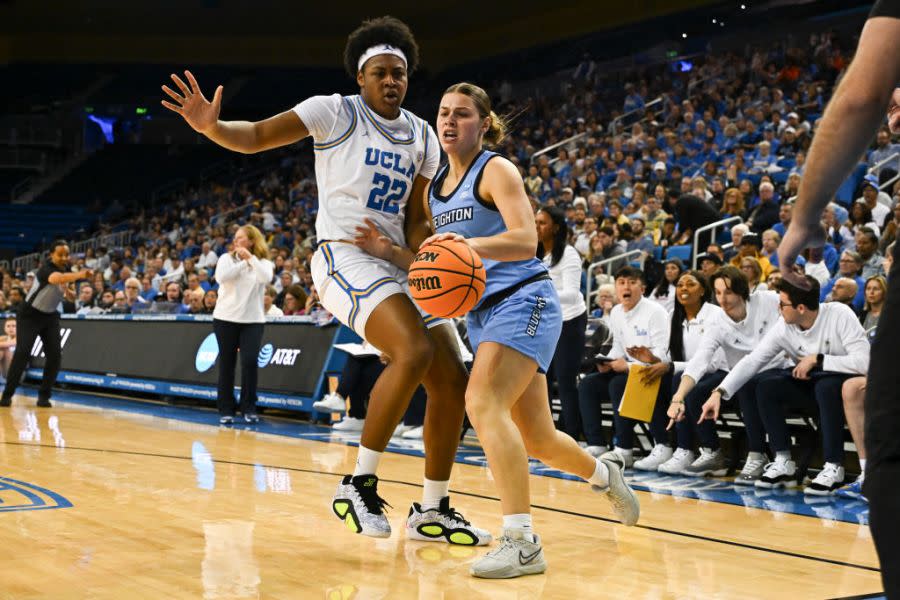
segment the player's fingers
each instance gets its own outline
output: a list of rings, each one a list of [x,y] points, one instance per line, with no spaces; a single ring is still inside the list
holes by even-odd
[[[161,103],[163,106],[177,113],[182,114],[183,112],[181,106],[178,106],[164,100],[162,100]]]
[[[675,420],[674,418],[670,418],[669,421],[669,422],[666,428],[667,431],[672,429],[671,428],[674,426]]]
[[[184,105],[185,98],[167,86],[163,85],[161,90],[177,102]]]
[[[189,70],[185,70],[184,73],[190,85],[191,90],[196,94],[202,94],[199,86],[193,74]]]
[[[173,73],[171,74],[171,78],[178,87],[182,92],[187,99],[193,94],[183,80]]]
[[[216,107],[220,106],[221,104],[223,90],[223,86],[219,85],[214,94],[212,104]]]

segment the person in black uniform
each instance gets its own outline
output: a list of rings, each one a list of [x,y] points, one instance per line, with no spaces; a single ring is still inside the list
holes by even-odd
[[[889,126],[894,133],[900,132],[900,16],[900,0],[879,0],[873,8],[862,32],[855,57],[847,70],[828,105],[811,146],[789,229],[779,248],[779,258],[783,278],[796,285],[803,282],[803,275],[794,269],[796,257],[806,248],[821,249],[826,241],[820,223],[821,214],[839,186],[858,161],[882,122],[887,107]],[[872,346],[865,403],[865,442],[868,455],[863,492],[870,502],[870,527],[881,564],[882,581],[888,598],[900,598],[900,489],[900,372],[897,368],[896,340],[900,338],[900,246],[895,246],[893,267],[886,301]]]
[[[92,278],[92,271],[86,270],[75,273],[69,272],[69,248],[66,242],[59,240],[51,245],[49,260],[44,262],[36,274],[36,279],[17,313],[17,345],[10,367],[5,388],[0,399],[0,406],[10,406],[12,397],[26,367],[36,338],[41,338],[46,359],[37,403],[37,407],[51,407],[50,395],[61,365],[60,320],[57,308],[63,299],[66,285],[79,280]]]

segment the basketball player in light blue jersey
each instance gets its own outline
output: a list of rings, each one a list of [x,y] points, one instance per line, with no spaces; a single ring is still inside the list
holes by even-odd
[[[622,524],[635,525],[639,516],[639,501],[624,479],[622,459],[609,453],[598,459],[585,452],[570,436],[555,429],[549,407],[545,374],[555,350],[563,321],[558,298],[545,266],[534,256],[538,241],[534,215],[518,171],[510,161],[483,148],[483,143],[498,144],[504,135],[505,123],[491,111],[488,95],[476,85],[461,83],[450,87],[442,97],[437,121],[439,140],[448,157],[448,165],[440,171],[429,189],[429,205],[436,234],[424,242],[452,239],[466,243],[481,256],[488,276],[484,296],[467,316],[468,330],[475,358],[466,393],[466,409],[481,442],[499,491],[503,513],[503,532],[497,547],[472,565],[471,574],[486,578],[508,578],[544,572],[546,567],[540,538],[531,530],[528,454],[548,465],[585,478],[596,492],[606,494]],[[373,254],[394,258],[395,264],[408,269],[410,262],[401,261],[386,236],[378,233],[375,222],[360,228],[357,243]]]
[[[379,460],[420,381],[429,393],[424,425],[425,477],[422,503],[413,503],[405,526],[410,539],[479,546],[491,542],[490,532],[474,527],[449,505],[449,478],[462,427],[467,373],[459,355],[455,334],[450,323],[421,314],[408,295],[407,274],[388,261],[367,254],[353,244],[357,226],[367,219],[375,223],[397,248],[397,255],[410,257],[430,231],[425,205],[426,189],[438,166],[439,150],[434,132],[425,121],[400,108],[407,90],[408,76],[418,64],[418,47],[408,26],[393,17],[368,20],[349,36],[344,54],[345,67],[361,88],[358,96],[315,96],[280,114],[258,122],[220,121],[222,86],[217,87],[211,102],[206,100],[192,74],[186,71],[187,84],[172,74],[178,92],[164,85],[163,91],[175,101],[162,104],[183,116],[190,126],[219,145],[246,154],[292,144],[308,136],[313,136],[319,205],[316,221],[317,250],[311,261],[311,273],[322,304],[341,321],[389,357],[389,363],[372,390],[353,475],[344,476],[332,501],[332,510],[354,533],[387,538],[392,530],[383,510],[385,503],[377,492]]]

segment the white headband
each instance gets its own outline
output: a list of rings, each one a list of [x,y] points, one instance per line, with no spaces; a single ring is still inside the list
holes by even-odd
[[[406,56],[401,49],[387,44],[378,44],[367,49],[360,57],[358,63],[358,70],[362,70],[365,63],[367,61],[371,58],[378,55],[389,54],[399,57],[403,62],[406,67],[408,63]]]

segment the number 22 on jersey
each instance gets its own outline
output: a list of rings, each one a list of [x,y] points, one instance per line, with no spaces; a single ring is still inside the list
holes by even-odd
[[[365,161],[367,165],[380,167],[390,171],[392,175],[398,174],[402,177],[390,176],[380,171],[374,171],[372,181],[373,187],[369,194],[366,206],[370,209],[392,214],[399,214],[400,204],[407,194],[408,184],[407,180],[411,181],[415,174],[415,167],[411,160],[407,159],[409,165],[405,167],[402,163],[406,157],[402,154],[374,148],[367,148]]]

